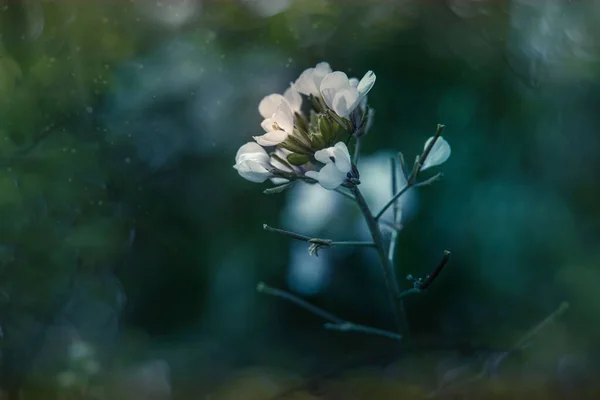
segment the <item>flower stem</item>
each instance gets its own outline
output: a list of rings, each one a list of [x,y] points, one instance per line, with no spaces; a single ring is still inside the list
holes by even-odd
[[[359,137],[356,139],[354,152],[353,157],[353,163],[354,165],[358,165],[358,161],[359,161],[361,147],[362,139],[363,138]]]
[[[283,235],[288,236],[294,239],[324,246],[344,246],[367,247],[375,247],[375,242],[359,241],[333,241],[329,239],[313,238],[293,232],[271,227],[271,226],[264,224],[262,228],[270,232],[278,233]]]
[[[406,185],[389,200],[375,216],[375,220],[377,220],[384,214],[387,209],[395,203],[398,198],[399,198],[411,188],[414,187],[419,187],[428,185],[439,179],[443,174],[439,173],[424,181],[416,183],[410,183],[410,182]]]
[[[400,297],[400,292],[394,277],[393,266],[384,247],[384,241],[376,219],[373,216],[367,204],[365,199],[356,185],[352,190],[360,209],[363,214],[376,247],[381,263],[387,290],[389,295],[396,326],[399,333],[407,332],[401,306],[399,299]]]
[[[257,286],[257,291],[261,293],[281,298],[290,302],[308,311],[317,316],[329,321],[323,325],[326,329],[335,330],[343,332],[356,332],[380,336],[386,337],[398,341],[402,339],[401,335],[396,333],[371,327],[365,325],[357,324],[347,321],[302,299],[292,294],[282,290],[270,287],[261,282]]]

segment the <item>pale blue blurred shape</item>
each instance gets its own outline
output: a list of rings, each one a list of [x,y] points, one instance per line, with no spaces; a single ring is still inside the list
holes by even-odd
[[[373,213],[377,213],[387,202],[392,196],[390,159],[396,157],[397,153],[382,151],[369,156],[361,158],[359,165],[361,184],[359,188],[365,197]],[[410,189],[402,196],[398,200],[399,208],[402,212],[402,217],[401,222],[403,223],[412,218],[416,211],[418,197],[415,190]],[[398,168],[397,179],[397,190],[402,189],[407,183],[406,177],[401,174]],[[384,220],[392,221],[392,206],[382,215]],[[407,157],[407,165],[409,160],[413,157]]]
[[[331,264],[329,256],[328,249],[322,249],[319,253],[319,257],[310,255],[308,251],[309,243],[299,242],[293,242],[291,246],[290,260],[287,279],[289,287],[296,293],[307,296],[315,295],[324,291],[327,287],[330,281]]]
[[[286,228],[307,234],[315,233],[328,227],[335,216],[335,214],[344,212],[343,205],[344,200],[341,195],[332,191],[326,190],[317,184],[308,184],[300,183],[288,191],[287,202],[282,214],[282,220],[283,224]]]

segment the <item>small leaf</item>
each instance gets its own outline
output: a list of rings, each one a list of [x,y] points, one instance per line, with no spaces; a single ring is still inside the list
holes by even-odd
[[[273,194],[277,194],[282,192],[288,188],[291,187],[294,182],[289,182],[284,184],[270,188],[264,189],[263,193],[268,195]]]
[[[307,155],[294,153],[292,153],[287,156],[287,161],[291,164],[296,166],[300,166],[306,164],[310,159]]]

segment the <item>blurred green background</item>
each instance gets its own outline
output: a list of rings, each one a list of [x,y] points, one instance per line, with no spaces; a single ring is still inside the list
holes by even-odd
[[[152,0],[74,1],[0,0],[0,387],[5,398],[64,392],[55,376],[66,368],[69,343],[78,338],[91,344],[103,369],[83,385],[100,398],[164,398],[140,395],[139,387],[165,378],[163,395],[175,398],[262,399],[333,370],[290,398],[310,398],[321,390],[325,398],[410,398],[421,395],[495,354],[501,353],[567,300],[571,309],[538,336],[512,366],[501,369],[489,392],[512,399],[532,382],[538,397],[583,398],[581,382],[598,372],[600,321],[599,186],[600,4],[594,1],[522,0],[294,0]],[[445,248],[453,252],[452,262],[427,294],[410,298],[405,305],[413,336],[426,344],[417,352],[406,353],[385,339],[323,330],[321,320],[279,299],[261,296],[255,289],[259,281],[291,291],[351,321],[393,329],[377,258],[368,250],[322,249],[319,258],[309,256],[306,245],[262,230],[263,222],[312,236],[351,240],[365,236],[365,226],[355,207],[317,187],[304,186],[276,196],[263,196],[264,185],[244,181],[231,166],[237,149],[261,131],[257,103],[267,94],[281,92],[304,70],[321,61],[358,78],[371,69],[378,75],[368,100],[377,113],[373,127],[363,143],[364,184],[371,204],[383,204],[390,195],[387,158],[401,150],[410,162],[441,122],[454,154],[441,168],[444,179],[411,195],[399,243],[399,276],[428,274]],[[158,359],[162,368],[143,369]],[[514,383],[501,385],[507,375]]]

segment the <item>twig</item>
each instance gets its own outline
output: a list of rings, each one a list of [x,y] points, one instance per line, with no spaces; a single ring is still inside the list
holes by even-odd
[[[435,281],[450,259],[452,253],[446,250],[445,251],[442,259],[436,267],[426,278],[423,282],[418,284],[418,288],[421,290],[425,290],[429,288],[434,281]]]
[[[432,139],[421,155],[418,157],[414,167],[408,180],[408,186],[415,182],[418,175],[421,171],[422,166],[426,160],[435,144],[442,133],[445,127],[444,125],[438,124],[434,135]]]
[[[267,231],[281,234],[292,238],[298,240],[303,241],[321,246],[344,246],[367,247],[374,247],[376,246],[374,242],[358,241],[333,241],[329,239],[313,238],[289,231],[272,227],[266,224],[263,224],[263,229],[267,230]]]
[[[397,242],[400,229],[398,228],[400,225],[400,211],[398,202],[396,201],[393,208],[393,223],[396,228],[391,230],[388,252],[388,257],[389,261],[392,266],[392,276],[393,282],[396,287],[397,292],[400,292],[398,285],[397,273],[396,272],[397,267],[394,261]],[[393,156],[390,160],[391,176],[391,191],[392,195],[397,192],[397,167],[395,158]],[[408,333],[409,326],[403,300],[399,297],[399,306],[405,328],[408,330],[404,334]]]
[[[517,351],[522,350],[524,345],[535,336],[541,332],[544,328],[553,322],[568,310],[569,306],[569,302],[562,302],[556,310],[534,327],[518,340],[515,343],[510,349],[502,354],[495,362],[496,366]],[[490,356],[484,361],[482,370],[475,376],[464,381],[448,385],[441,388],[431,394],[430,397],[435,397],[439,395],[443,392],[451,389],[456,390],[472,384],[481,379],[485,378],[488,372],[487,366],[491,363]]]
[[[360,138],[359,136],[357,139],[356,137],[356,142],[353,157],[353,163],[354,165],[358,165],[362,140],[361,136]]]
[[[385,337],[398,341],[403,338],[396,333],[350,322],[345,320],[306,301],[288,292],[278,289],[270,287],[261,282],[257,286],[257,292],[278,297],[291,302],[296,305],[328,321],[324,326],[327,329],[345,332],[357,332]]]
[[[374,242],[381,262],[383,273],[387,290],[389,295],[393,313],[398,332],[402,333],[407,331],[400,304],[399,288],[394,280],[393,266],[390,261],[384,246],[383,238],[376,219],[373,216],[359,188],[355,186],[351,188],[356,199],[358,205],[365,219]]]
[[[424,280],[420,279],[416,280],[413,288],[404,291],[400,293],[399,298],[402,299],[410,295],[415,294],[419,294],[423,292],[429,288],[438,277],[441,272],[447,264],[450,258],[451,254],[449,251],[445,250],[442,260],[438,264],[434,269]]]
[[[430,184],[434,182],[439,179],[443,174],[439,173],[424,181],[416,183],[410,183],[410,181],[385,204],[382,208],[375,216],[375,220],[378,220],[385,212],[391,206],[404,194],[411,188],[422,187]]]

